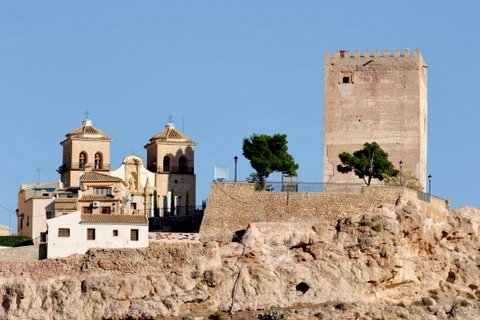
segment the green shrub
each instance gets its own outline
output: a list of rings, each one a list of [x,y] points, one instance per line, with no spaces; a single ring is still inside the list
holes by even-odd
[[[261,320],[283,320],[285,319],[285,315],[280,311],[279,311],[272,307],[269,313],[266,313],[260,314],[256,317]]]
[[[9,247],[18,247],[22,246],[33,245],[33,241],[30,237],[22,236],[0,236],[0,246]]]

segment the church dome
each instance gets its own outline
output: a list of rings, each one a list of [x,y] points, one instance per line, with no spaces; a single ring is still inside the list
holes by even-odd
[[[66,137],[69,138],[73,139],[78,138],[83,139],[81,138],[88,139],[99,139],[112,140],[106,133],[99,129],[93,126],[92,122],[90,119],[86,119],[82,121],[82,126],[79,127],[66,134]]]
[[[150,143],[159,142],[180,144],[191,144],[195,145],[196,143],[195,141],[190,138],[186,135],[182,133],[175,128],[174,124],[170,122],[166,126],[165,124],[165,129],[158,133],[150,139]]]

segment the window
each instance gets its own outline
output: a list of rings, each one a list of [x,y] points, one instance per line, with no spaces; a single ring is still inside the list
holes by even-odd
[[[85,207],[82,207],[82,213],[87,214],[92,214],[93,212],[93,208],[89,206]]]
[[[88,228],[87,231],[87,240],[95,240],[95,229],[93,228]]]
[[[169,156],[165,156],[163,159],[163,172],[169,172],[170,170],[170,158]]]
[[[131,229],[130,236],[130,240],[133,241],[138,241],[139,239],[139,230],[137,229]]]
[[[118,235],[118,230],[113,230],[113,237],[117,237]]]
[[[95,152],[94,161],[94,168],[97,169],[101,169],[102,167],[102,157],[101,153],[97,152],[96,154]]]
[[[59,228],[58,231],[58,237],[70,237],[70,229],[68,228]]]
[[[27,216],[26,225],[28,228],[29,224],[29,216]]]
[[[104,214],[110,214],[111,212],[111,208],[109,207],[101,207],[101,213]]]
[[[350,83],[350,78],[348,76],[344,76],[343,79],[343,83],[346,84]]]
[[[181,156],[179,159],[179,166],[180,172],[182,172],[183,173],[187,171],[188,162],[186,157],[185,156]]]
[[[98,188],[93,188],[93,194],[102,195],[111,195],[112,193],[112,188],[110,187],[96,187]]]
[[[79,155],[79,167],[80,169],[84,169],[87,162],[87,156],[85,152],[81,152]]]

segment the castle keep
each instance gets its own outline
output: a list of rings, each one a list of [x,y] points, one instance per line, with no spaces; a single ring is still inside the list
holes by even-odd
[[[412,55],[407,48],[401,53],[398,49],[392,53],[387,50],[382,54],[378,51],[371,53],[367,51],[363,54],[356,50],[353,54],[348,51],[336,51],[332,56],[327,51],[324,62],[324,183],[361,182],[354,174],[340,174],[336,168],[340,162],[338,156],[343,151],[352,153],[360,148],[367,142],[377,142],[389,155],[389,159],[396,167],[417,177],[423,188],[425,188],[427,151],[427,66],[420,52],[416,49]]]

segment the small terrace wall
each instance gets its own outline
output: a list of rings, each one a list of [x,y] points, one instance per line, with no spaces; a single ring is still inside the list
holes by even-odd
[[[420,201],[416,191],[402,187],[363,187],[361,193],[317,193],[295,192],[277,192],[255,191],[252,183],[234,183],[212,182],[211,190],[200,230],[200,241],[216,240],[225,242],[231,241],[235,232],[244,229],[252,222],[293,222],[326,223],[334,226],[341,217],[386,205],[394,211],[396,199],[403,195],[434,211],[436,207],[445,210],[445,201],[432,197],[430,202]]]

